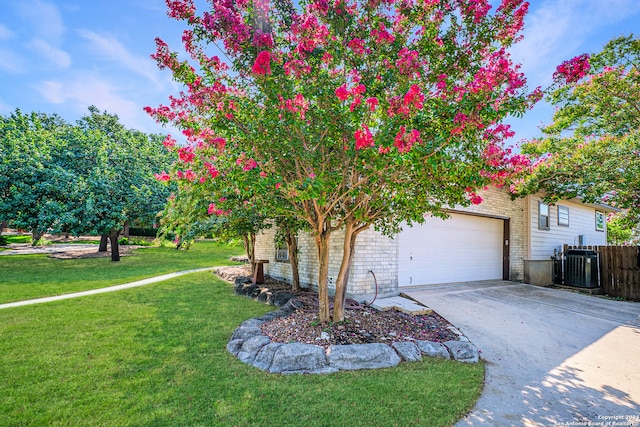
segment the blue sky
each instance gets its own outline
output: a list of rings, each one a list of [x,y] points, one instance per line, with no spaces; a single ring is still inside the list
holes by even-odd
[[[158,70],[149,55],[155,51],[154,37],[159,36],[177,49],[183,27],[179,23],[166,17],[164,0],[0,0],[0,115],[7,115],[18,107],[24,112],[36,111],[58,114],[69,121],[75,121],[87,112],[87,107],[92,104],[103,110],[117,114],[126,126],[147,132],[176,133],[159,126],[141,110],[145,107],[167,103],[168,96],[182,89],[171,81],[170,72]],[[515,62],[521,62],[531,88],[548,85],[556,66],[564,60],[585,52],[597,52],[610,38],[631,33],[640,34],[640,0],[531,0],[530,12],[526,19],[525,38],[511,51]],[[552,110],[548,105],[540,104],[522,119],[511,120],[517,140],[538,136],[538,125],[550,122]]]

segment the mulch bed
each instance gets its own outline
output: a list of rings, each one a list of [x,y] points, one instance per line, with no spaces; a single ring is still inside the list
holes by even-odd
[[[317,293],[305,289],[301,292],[292,292],[295,296],[292,302],[298,309],[288,316],[278,318],[264,323],[260,326],[264,334],[274,342],[286,343],[298,342],[323,346],[353,344],[382,343],[390,344],[397,341],[412,341],[419,340],[441,342],[458,339],[458,334],[452,331],[453,327],[447,320],[435,313],[424,315],[412,315],[393,310],[379,311],[369,306],[359,304],[353,301],[349,305],[355,308],[345,310],[345,321],[323,324],[318,321]],[[249,265],[224,268],[221,276],[227,280],[240,276],[250,276]],[[291,285],[266,276],[264,286],[271,291],[291,291]]]

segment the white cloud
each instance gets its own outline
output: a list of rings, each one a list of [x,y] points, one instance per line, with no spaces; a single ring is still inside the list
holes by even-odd
[[[563,61],[584,52],[590,53],[593,49],[589,45],[591,37],[604,27],[614,24],[640,11],[640,3],[636,0],[609,0],[605,2],[598,0],[547,0],[532,7],[530,13],[525,19],[524,39],[510,50],[514,61],[523,64],[523,70],[529,81],[545,86],[549,84],[556,66]],[[609,39],[619,34],[610,34]]]
[[[58,44],[66,30],[61,14],[55,4],[41,0],[34,0],[28,1],[22,0],[16,6],[20,15],[31,22],[31,33],[37,35],[53,44]]]
[[[9,28],[2,24],[0,24],[0,40],[5,40],[14,37],[14,34]]]
[[[50,80],[39,83],[36,89],[48,102],[59,105],[64,104],[72,107],[78,116],[86,114],[88,106],[93,105],[112,114],[117,114],[121,122],[127,127],[136,129],[146,132],[162,132],[154,122],[143,110],[143,105],[122,95],[123,90],[107,80],[98,77],[88,72],[74,74],[66,80]]]
[[[65,51],[49,44],[41,39],[36,39],[31,41],[28,45],[30,49],[52,64],[57,68],[62,69],[68,68],[71,64],[71,56]]]
[[[8,73],[13,74],[22,74],[26,72],[26,68],[23,59],[12,51],[0,48],[0,69]]]
[[[90,42],[95,53],[99,56],[105,59],[119,64],[128,70],[133,72],[145,78],[156,85],[161,86],[156,67],[154,62],[150,60],[148,56],[137,56],[133,54],[121,43],[116,38],[109,36],[103,36],[89,30],[78,30],[79,35]]]

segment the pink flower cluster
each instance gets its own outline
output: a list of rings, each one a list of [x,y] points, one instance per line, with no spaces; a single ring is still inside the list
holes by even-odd
[[[412,110],[421,110],[424,106],[425,97],[420,87],[414,83],[403,97],[395,96],[389,99],[389,103],[390,105],[387,111],[388,116],[391,117],[401,114],[407,117],[411,115]]]
[[[257,75],[271,75],[270,61],[271,63],[271,56],[269,51],[261,51],[258,55],[252,67],[252,72]]]
[[[305,120],[305,115],[308,110],[310,105],[303,95],[299,93],[293,99],[289,99],[285,100],[279,94],[280,102],[280,108],[285,109],[295,114],[299,114],[301,119]]]
[[[362,103],[363,96],[366,92],[366,87],[362,84],[355,86],[350,89],[347,88],[346,83],[336,89],[334,93],[340,101],[346,101],[350,98],[353,98],[352,102],[350,106],[350,111],[354,111],[356,107]],[[373,98],[369,98],[366,102],[368,103],[370,109],[373,110],[377,104],[377,99]]]
[[[472,204],[477,205],[481,204],[483,200],[481,196],[480,196],[476,193],[470,188],[466,188],[465,191],[467,192],[467,196]]]
[[[170,180],[171,178],[169,174],[163,171],[162,173],[158,174],[154,174],[154,176],[157,180],[166,182]]]
[[[504,24],[498,35],[498,40],[516,39],[517,41],[516,35],[521,31],[524,26],[524,18],[528,12],[529,2],[522,0],[502,0],[501,4],[496,11],[496,16],[498,16]],[[512,14],[512,18],[507,19],[506,17]]]
[[[207,170],[211,178],[214,179],[219,176],[220,172],[217,169],[212,163],[208,162],[204,162],[204,166]]]
[[[243,171],[249,171],[256,168],[258,165],[256,161],[252,158],[246,159],[244,155],[244,154],[236,160],[236,164],[240,166],[242,166]]]
[[[242,51],[242,47],[251,37],[251,26],[245,22],[242,12],[247,6],[247,0],[210,0],[213,13],[205,12],[202,18],[202,22],[206,30],[215,38],[223,39],[225,48],[234,54]]]
[[[418,144],[422,142],[419,131],[413,128],[410,132],[406,132],[405,126],[401,126],[399,131],[396,135],[394,141],[394,145],[398,150],[399,153],[405,153],[411,150],[411,149],[414,144]]]
[[[399,51],[398,56],[398,60],[396,61],[396,65],[400,73],[400,74],[411,77],[420,77],[421,64],[418,58],[419,54],[417,51],[404,48]]]
[[[167,150],[171,151],[171,149],[175,146],[176,142],[176,141],[170,134],[168,135],[167,135],[163,141],[163,145],[167,148]]]
[[[468,0],[464,5],[461,1],[461,7],[463,15],[466,16],[471,17],[476,24],[482,22],[491,8],[491,6],[487,0]]]
[[[371,34],[372,38],[375,39],[376,43],[385,43],[392,44],[395,40],[395,36],[394,36],[388,32],[384,24],[380,23],[377,29],[372,29]]]
[[[355,146],[356,150],[360,150],[374,145],[373,137],[367,125],[362,125],[362,128],[358,130],[354,133],[355,142]]]
[[[166,0],[167,7],[169,9],[167,13],[170,17],[177,19],[187,19],[191,23],[195,13],[195,8],[193,0]]]
[[[227,215],[232,212],[230,210],[226,210],[226,211],[217,207],[215,203],[210,203],[207,211],[209,215],[215,215],[219,216]]]
[[[349,41],[347,45],[355,54],[360,55],[364,55],[366,52],[365,44],[364,40],[357,38],[355,38],[350,41]]]
[[[179,149],[178,150],[179,160],[185,163],[189,163],[193,161],[195,157],[195,155],[192,147],[183,147]]]
[[[311,68],[305,61],[296,59],[289,61],[285,62],[284,67],[285,74],[288,76],[293,76],[298,79],[305,75],[307,75],[311,72]]]
[[[329,32],[326,26],[320,24],[316,16],[309,13],[304,14],[296,17],[291,28],[294,36],[298,44],[295,50],[298,54],[303,55],[314,51],[319,46],[324,44],[329,35]]]
[[[590,65],[589,61],[590,57],[588,54],[582,54],[560,64],[557,68],[553,76],[554,80],[569,84],[570,83],[574,83],[586,76],[586,75],[590,69]]]

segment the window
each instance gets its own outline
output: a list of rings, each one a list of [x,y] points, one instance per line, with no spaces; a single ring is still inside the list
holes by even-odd
[[[543,202],[539,202],[539,221],[538,225],[539,229],[544,230],[549,230],[550,226],[549,215],[549,206]]]
[[[596,231],[604,231],[605,227],[605,216],[603,212],[596,211],[595,214],[595,227]]]
[[[283,242],[278,242],[276,245],[276,261],[283,262],[289,262],[289,259],[288,246],[286,242],[282,241]]]
[[[569,208],[564,206],[558,206],[558,225],[561,226],[569,226]]]

